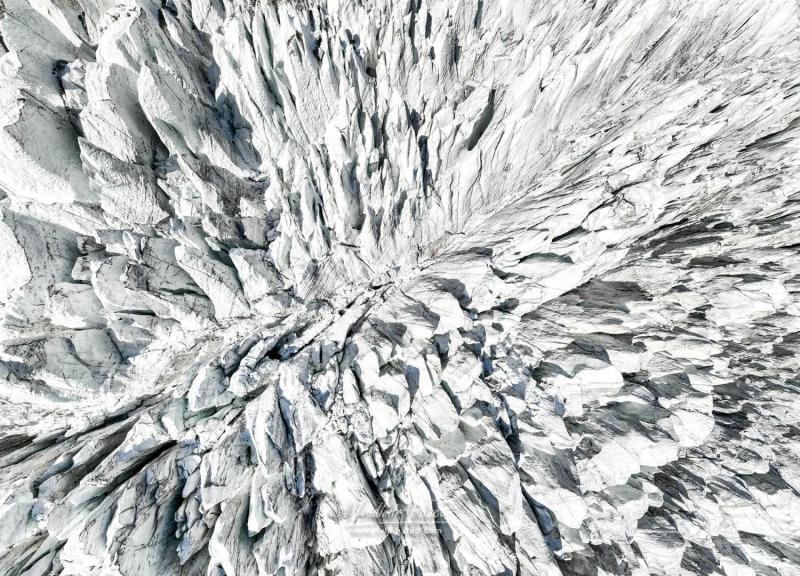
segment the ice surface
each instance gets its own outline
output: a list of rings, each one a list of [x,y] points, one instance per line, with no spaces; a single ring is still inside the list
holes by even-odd
[[[800,4],[791,0],[361,0],[4,0],[0,13],[0,574],[84,576],[631,575],[797,576],[800,568]]]

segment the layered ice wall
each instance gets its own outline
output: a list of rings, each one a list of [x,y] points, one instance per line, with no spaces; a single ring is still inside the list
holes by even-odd
[[[786,0],[3,0],[0,14],[0,574],[17,576],[326,575],[643,575],[797,576],[800,567],[800,3]]]

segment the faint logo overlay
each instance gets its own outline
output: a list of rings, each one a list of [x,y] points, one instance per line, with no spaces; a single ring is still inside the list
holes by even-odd
[[[404,509],[391,509],[384,505],[378,507],[364,506],[355,509],[344,517],[339,525],[342,530],[352,537],[358,538],[383,537],[387,534],[402,534],[407,537],[411,536],[436,537],[446,528],[446,523],[438,510],[426,510],[414,507],[408,507]]]

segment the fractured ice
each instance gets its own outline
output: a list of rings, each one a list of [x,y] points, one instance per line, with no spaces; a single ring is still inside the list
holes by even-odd
[[[0,574],[17,576],[570,575],[797,576],[800,563],[800,3],[783,0],[3,0],[0,17]]]

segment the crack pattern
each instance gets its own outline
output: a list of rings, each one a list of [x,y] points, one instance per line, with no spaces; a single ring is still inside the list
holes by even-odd
[[[534,1],[3,0],[0,14],[0,376],[0,573],[17,576],[238,575],[648,575],[792,576],[800,565],[799,382],[800,178],[800,7],[795,1],[654,0]]]

